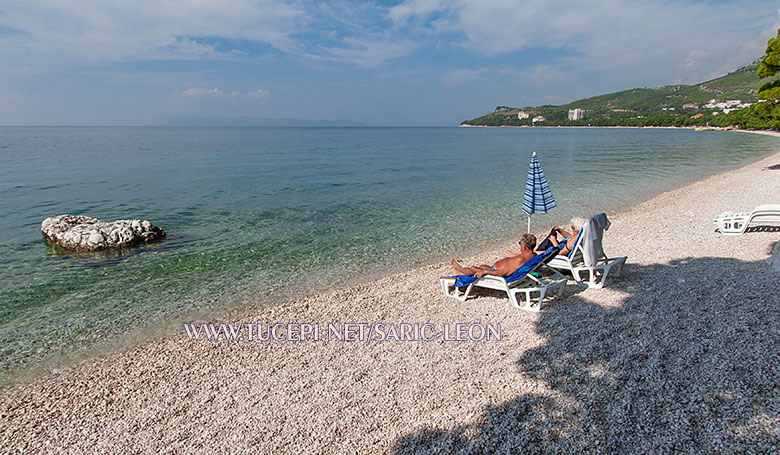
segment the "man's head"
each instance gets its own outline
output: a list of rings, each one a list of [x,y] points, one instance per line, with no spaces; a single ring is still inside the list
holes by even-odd
[[[519,243],[521,247],[528,250],[533,251],[536,246],[536,241],[537,241],[535,236],[531,234],[523,234],[520,239]]]

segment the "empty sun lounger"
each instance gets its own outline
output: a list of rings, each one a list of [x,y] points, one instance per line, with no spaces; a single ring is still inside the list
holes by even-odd
[[[539,311],[546,295],[560,295],[564,288],[567,280],[562,274],[545,266],[559,251],[559,247],[551,247],[543,253],[537,255],[527,261],[523,266],[510,276],[505,278],[487,274],[480,278],[472,276],[455,276],[441,277],[440,281],[444,295],[463,301],[467,299],[474,286],[502,291],[506,292],[512,305],[517,308],[533,311]],[[517,293],[523,293],[525,297],[523,306],[518,303]],[[465,290],[462,295],[459,290],[465,286]],[[531,296],[538,293],[538,300]]]
[[[717,225],[717,230],[723,234],[734,235],[739,235],[745,233],[751,223],[758,225],[769,224],[780,224],[780,204],[758,205],[752,212],[740,213],[731,213],[725,212],[717,216],[712,222]]]
[[[585,284],[589,287],[596,288],[601,288],[605,285],[607,277],[611,274],[615,276],[620,276],[627,257],[608,258],[604,252],[602,241],[604,231],[608,229],[611,224],[604,213],[591,217],[580,230],[573,247],[568,255],[558,255],[549,262],[549,266],[556,269],[569,271],[578,284]]]

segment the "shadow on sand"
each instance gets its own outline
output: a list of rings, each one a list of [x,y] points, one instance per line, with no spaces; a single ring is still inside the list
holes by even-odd
[[[606,307],[590,302],[569,283],[566,297],[544,309],[535,329],[547,343],[523,353],[516,361],[518,380],[542,381],[552,392],[546,395],[525,394],[487,408],[476,424],[461,424],[446,432],[432,427],[400,438],[394,446],[397,454],[418,453],[774,453],[780,448],[780,278],[762,261],[750,262],[721,258],[684,259],[661,265],[627,265],[623,277],[606,284],[620,298],[618,304]]]

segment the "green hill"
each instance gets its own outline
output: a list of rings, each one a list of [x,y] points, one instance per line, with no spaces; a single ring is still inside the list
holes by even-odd
[[[756,74],[757,62],[719,78],[693,85],[680,85],[660,86],[654,89],[638,88],[583,99],[563,105],[516,108],[505,106],[498,106],[494,112],[461,123],[462,125],[485,126],[564,125],[618,125],[635,126],[658,125],[697,125],[704,124],[715,115],[721,112],[721,108],[709,108],[705,106],[711,99],[721,102],[739,100],[743,103],[754,103],[758,101],[756,90],[771,79],[760,80]],[[568,120],[569,110],[578,108],[585,111],[583,120]],[[536,123],[531,122],[534,116],[543,116],[547,120]],[[529,118],[517,118],[520,112],[529,114]]]

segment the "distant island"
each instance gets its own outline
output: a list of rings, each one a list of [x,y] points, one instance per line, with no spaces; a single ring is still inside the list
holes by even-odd
[[[152,123],[152,126],[209,126],[232,127],[365,127],[365,124],[347,120],[336,120],[332,121],[324,120],[316,120],[296,118],[267,118],[245,117],[210,117],[188,116],[171,116],[158,119]]]
[[[758,61],[721,77],[694,85],[672,85],[653,88],[637,88],[578,100],[567,104],[555,106],[551,105],[518,108],[499,105],[493,112],[462,122],[460,126],[722,126],[740,126],[741,120],[734,112],[747,108],[755,108],[759,100],[758,91],[768,81],[757,76]],[[776,125],[746,125],[742,127],[776,128]],[[778,80],[774,77],[770,82]]]

